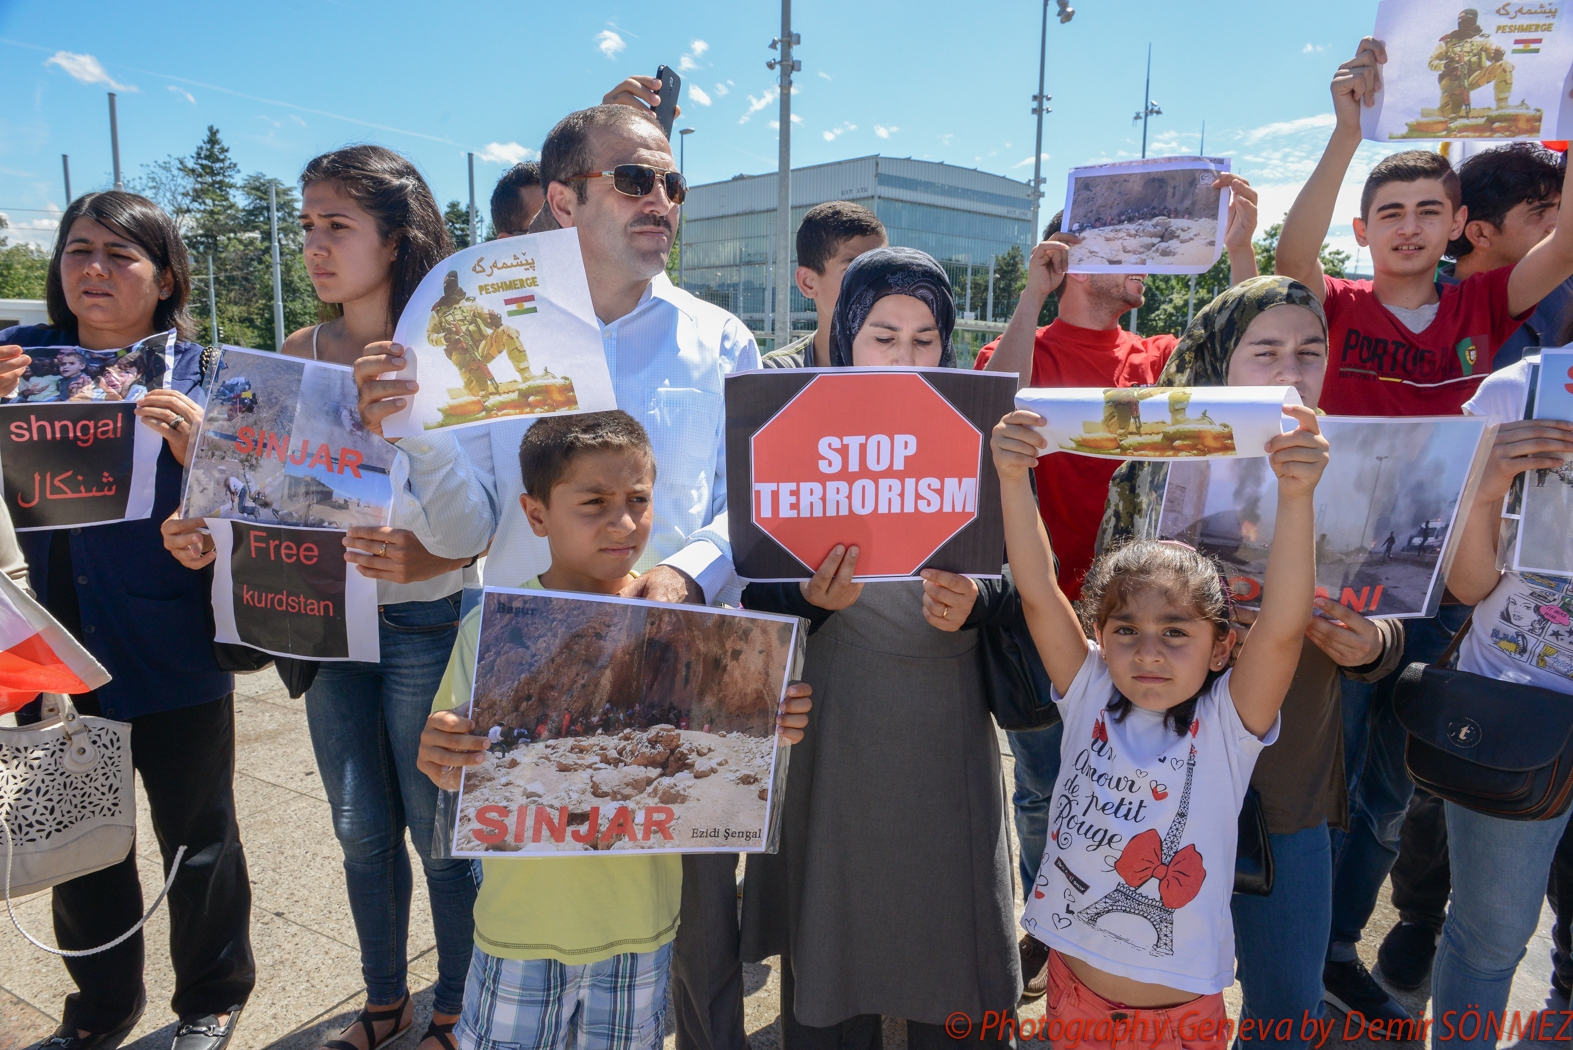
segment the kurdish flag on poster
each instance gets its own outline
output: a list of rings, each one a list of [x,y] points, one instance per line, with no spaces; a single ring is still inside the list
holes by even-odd
[[[43,692],[74,694],[86,693],[108,683],[110,676],[94,657],[64,630],[46,610],[5,574],[0,574],[0,714],[16,711]]]

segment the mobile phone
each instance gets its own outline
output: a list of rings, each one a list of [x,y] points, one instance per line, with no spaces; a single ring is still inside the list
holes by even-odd
[[[681,86],[681,77],[674,71],[664,64],[658,67],[656,78],[661,82],[658,91],[661,100],[659,105],[655,107],[654,112],[665,135],[670,138]]]

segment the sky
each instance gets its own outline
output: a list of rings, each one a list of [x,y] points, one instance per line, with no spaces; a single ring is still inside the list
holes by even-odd
[[[542,6],[468,0],[419,5],[385,0],[205,4],[0,1],[0,207],[14,236],[49,244],[64,201],[60,154],[70,154],[73,192],[111,187],[112,168],[106,91],[117,91],[122,172],[130,180],[155,161],[193,150],[210,124],[217,125],[242,170],[293,180],[313,155],[355,142],[378,142],[410,156],[442,202],[467,199],[466,152],[476,153],[476,197],[483,210],[495,178],[516,160],[533,158],[550,125],[570,110],[593,104],[622,77],[668,64],[684,76],[678,127],[688,127],[686,175],[695,184],[776,169],[777,76],[764,66],[780,27],[780,5],[759,0],[692,0],[680,5],[602,1]],[[1262,192],[1262,228],[1281,217],[1324,147],[1333,120],[1328,86],[1334,71],[1375,24],[1376,0],[1319,0],[1315,3],[1176,3],[1172,0],[1077,0],[1071,23],[1049,22],[1046,92],[1053,97],[1044,126],[1045,219],[1062,204],[1068,167],[1140,156],[1144,66],[1152,43],[1152,98],[1163,111],[1149,122],[1148,155],[1195,154],[1206,123],[1206,152],[1224,156]],[[793,103],[792,162],[808,165],[871,154],[937,160],[1026,180],[1032,177],[1041,6],[1037,0],[796,0],[792,26],[802,37]],[[1350,170],[1329,240],[1354,254],[1350,224],[1365,171],[1393,148],[1366,143]]]

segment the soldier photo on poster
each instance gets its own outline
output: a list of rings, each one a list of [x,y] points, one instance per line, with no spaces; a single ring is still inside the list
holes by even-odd
[[[1230,170],[1229,158],[1169,157],[1074,168],[1069,172],[1062,230],[1070,236],[1069,273],[1135,273],[1200,274],[1208,270],[1221,256],[1231,191],[1214,185],[1219,175]]]
[[[1489,449],[1487,421],[1476,416],[1383,418],[1322,417],[1322,428],[1332,452],[1315,500],[1317,592],[1375,619],[1433,616],[1444,589],[1446,568],[1456,543],[1456,516]],[[1156,538],[1180,540],[1215,558],[1230,579],[1240,606],[1259,607],[1277,507],[1276,481],[1266,458],[1171,463]]]
[[[457,808],[453,855],[494,857],[638,850],[677,853],[768,851],[772,842],[789,748],[779,744],[774,720],[785,689],[801,664],[799,621],[793,617],[551,591],[487,588],[482,599],[473,675],[468,712],[476,730],[492,740],[485,765],[465,768]]]
[[[1573,61],[1573,33],[1560,4],[1504,4],[1498,7],[1440,3],[1435,0],[1380,0],[1373,35],[1385,45],[1387,57],[1373,108],[1362,108],[1363,136],[1373,140],[1559,139],[1566,97],[1563,87]]]
[[[236,347],[226,346],[207,384],[207,402],[188,471],[181,515],[185,518],[216,517],[264,523],[340,529],[388,524],[392,497],[389,475],[396,453],[394,446],[366,429],[360,420],[352,368]]]
[[[390,439],[519,416],[608,410],[616,407],[599,327],[591,302],[576,230],[566,229],[490,241],[462,250],[437,265],[425,276],[399,317],[393,342],[407,349],[405,369],[395,377],[420,383],[410,405],[385,419],[382,432]]]

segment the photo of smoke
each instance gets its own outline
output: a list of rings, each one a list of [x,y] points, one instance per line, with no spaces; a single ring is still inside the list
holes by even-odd
[[[488,588],[483,598],[470,718],[492,742],[485,765],[466,768],[459,798],[454,854],[479,856],[637,849],[658,852],[762,851],[770,840],[771,817],[785,773],[785,750],[778,750],[774,718],[797,661],[798,623],[794,618],[595,596]]]
[[[26,352],[31,362],[24,371],[16,393],[17,403],[35,403],[99,401],[137,401],[149,390],[162,386],[166,365],[166,354],[174,339],[174,331],[153,335],[129,346],[108,350],[93,350],[72,346],[29,348]]]
[[[351,368],[227,346],[209,381],[203,424],[189,468],[182,517],[217,517],[259,523],[338,529],[386,525],[391,507],[390,471],[395,455],[395,447],[364,428],[359,415]]]
[[[1070,273],[1203,273],[1217,261],[1222,251],[1221,233],[1229,204],[1226,191],[1212,187],[1217,175],[1230,169],[1226,158],[1167,158],[1072,169],[1061,231],[1080,239],[1070,249]]]
[[[1470,417],[1368,419],[1324,416],[1321,427],[1333,450],[1315,496],[1317,592],[1376,619],[1432,616],[1443,589],[1443,573],[1459,507],[1486,429],[1486,420]],[[1178,539],[1217,559],[1232,582],[1238,603],[1247,608],[1259,607],[1277,505],[1276,480],[1267,459],[1175,463],[1170,468],[1158,529],[1159,538]]]

